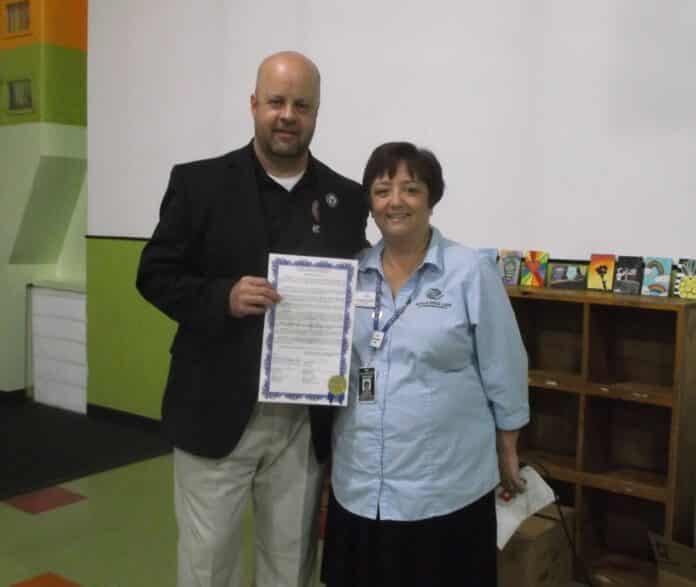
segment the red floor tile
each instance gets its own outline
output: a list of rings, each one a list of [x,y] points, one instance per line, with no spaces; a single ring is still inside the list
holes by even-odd
[[[5,500],[6,503],[18,509],[31,514],[39,514],[86,499],[86,497],[58,486],[53,487],[21,495]]]
[[[13,584],[11,587],[80,587],[79,584],[68,580],[58,575],[51,573],[46,573],[21,582]]]

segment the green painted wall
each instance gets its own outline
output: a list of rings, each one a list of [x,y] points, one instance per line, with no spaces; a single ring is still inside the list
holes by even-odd
[[[169,348],[175,329],[174,323],[141,298],[134,285],[140,254],[144,245],[143,241],[95,238],[87,238],[88,351],[88,403],[153,418],[159,418],[161,400],[169,363]]]
[[[41,156],[34,179],[30,196],[25,206],[21,222],[10,259],[10,264],[57,264],[76,206],[86,173],[86,163],[84,159],[68,157],[53,157]]]
[[[25,320],[25,292],[27,283],[42,280],[68,280],[74,282],[84,281],[85,263],[84,243],[86,192],[84,184],[61,243],[57,243],[59,254],[56,262],[49,264],[10,264],[10,259],[30,197],[34,180],[42,155],[84,158],[86,147],[86,128],[42,123],[23,124],[0,126],[0,159],[2,166],[0,179],[0,392],[25,388],[26,329]],[[83,216],[78,218],[80,209]]]
[[[87,218],[87,195],[86,182],[84,182],[69,226],[66,235],[56,269],[56,278],[61,281],[74,282],[85,284],[86,278],[86,245],[85,241]]]
[[[0,51],[0,125],[8,125],[39,121],[42,102],[41,45],[35,44]],[[32,112],[11,113],[7,112],[9,99],[7,81],[26,78],[32,79],[32,90],[33,108]]]
[[[41,121],[82,126],[87,126],[86,103],[86,77],[87,57],[86,53],[78,49],[73,49],[51,45],[42,45],[44,62],[42,71],[44,72],[42,84],[43,107],[41,113]]]
[[[39,159],[40,130],[39,125],[19,125],[8,127],[0,127],[0,159],[2,166],[0,179],[0,390],[7,391],[25,388],[24,367],[26,339],[25,334],[25,286],[27,282],[44,277],[51,267],[40,266],[8,265],[17,232],[29,194]]]
[[[35,44],[22,47],[0,50],[0,125],[11,125],[38,121],[81,126],[86,126],[86,53],[79,50],[44,44]],[[32,79],[32,90],[33,108],[32,112],[8,113],[8,94],[7,81],[27,78]]]
[[[0,392],[26,388],[28,383],[25,376],[26,350],[26,284],[37,281],[67,281],[84,284],[86,264],[84,236],[86,223],[86,189],[83,182],[86,154],[86,55],[85,51],[48,44],[35,43],[27,46],[0,50],[0,192]],[[32,79],[32,110],[9,113],[8,80]]]

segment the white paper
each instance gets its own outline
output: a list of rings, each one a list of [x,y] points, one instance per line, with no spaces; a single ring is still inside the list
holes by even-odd
[[[520,471],[520,475],[526,482],[525,492],[517,495],[507,502],[500,497],[501,491],[496,489],[497,539],[497,546],[501,551],[523,521],[551,503],[555,502],[555,494],[551,488],[531,466],[525,466]]]
[[[270,254],[268,278],[283,299],[268,311],[265,318],[259,391],[259,401],[266,402],[345,406],[347,402],[357,270],[357,260]]]

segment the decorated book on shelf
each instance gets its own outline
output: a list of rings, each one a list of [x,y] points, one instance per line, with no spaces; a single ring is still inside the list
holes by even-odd
[[[549,255],[547,251],[529,250],[525,252],[521,270],[520,285],[530,287],[543,287],[545,284]]]
[[[588,272],[587,288],[589,289],[605,291],[609,292],[613,290],[614,273],[616,261],[614,255],[606,254],[592,254],[590,261]]]
[[[674,277],[673,290],[673,295],[683,298],[690,299],[696,299],[696,259],[686,258],[680,258],[676,266],[676,273]]]
[[[478,254],[482,257],[488,257],[492,259],[494,263],[497,261],[498,249],[494,248],[478,248],[477,250]]]
[[[500,249],[498,263],[501,274],[505,285],[517,285],[519,281],[522,257],[523,253],[519,250],[504,249]]]
[[[550,262],[548,268],[548,287],[556,289],[585,289],[586,285],[588,265],[587,262],[561,261],[556,262]]]
[[[664,297],[668,295],[669,291],[672,263],[672,258],[646,256],[644,259],[644,273],[642,287],[641,291],[642,295],[647,295]]]
[[[640,294],[643,277],[643,258],[635,256],[619,256],[616,266],[615,278],[613,292],[618,293],[637,295]]]

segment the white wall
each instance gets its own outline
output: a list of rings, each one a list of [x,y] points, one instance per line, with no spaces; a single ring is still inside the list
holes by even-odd
[[[371,149],[385,140],[406,139],[432,148],[443,162],[448,190],[433,219],[446,234],[473,246],[545,248],[556,258],[587,258],[592,252],[696,256],[696,232],[691,227],[696,187],[696,103],[696,81],[691,63],[696,52],[696,3],[689,0],[502,0],[476,1],[354,0],[348,4],[318,0],[260,1],[186,0],[91,0],[89,36],[89,234],[109,236],[149,236],[172,163],[214,155],[246,143],[252,132],[248,103],[258,61],[273,51],[292,47],[307,53],[322,69],[323,94],[318,131],[312,148],[316,155],[357,180]]]
[[[171,165],[177,161],[210,156],[226,148],[221,121],[224,83],[222,73],[225,63],[226,27],[221,2],[210,0],[117,0],[90,0],[88,21],[88,235],[144,236],[151,233]]]

